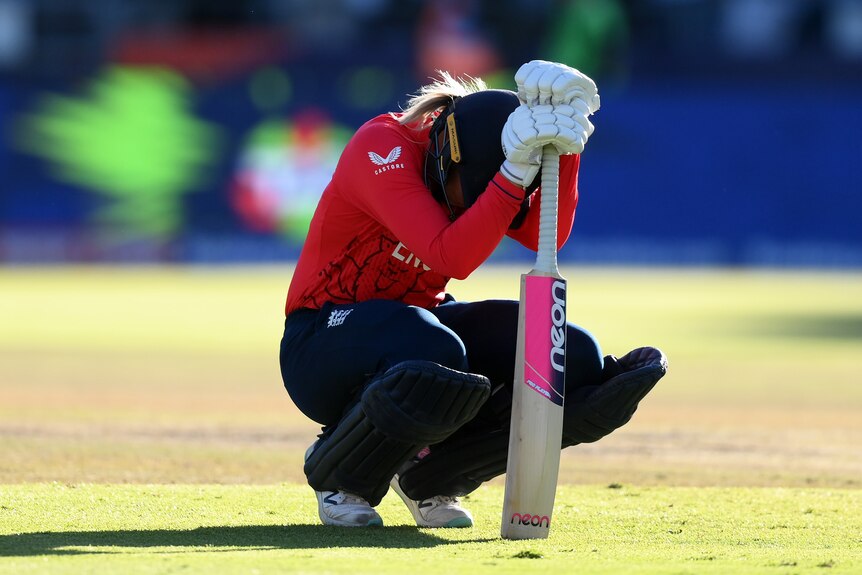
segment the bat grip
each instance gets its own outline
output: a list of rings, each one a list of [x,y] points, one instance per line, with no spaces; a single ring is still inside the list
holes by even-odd
[[[538,247],[535,267],[536,271],[551,273],[558,273],[557,254],[558,201],[559,187],[559,153],[554,145],[548,144],[543,147],[539,223]]]

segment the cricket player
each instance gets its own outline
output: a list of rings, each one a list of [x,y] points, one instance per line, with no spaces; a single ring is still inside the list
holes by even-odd
[[[552,143],[560,152],[558,246],[569,238],[578,200],[577,179],[581,153],[594,128],[589,118],[600,106],[593,80],[569,66],[537,60],[523,65],[515,76],[518,92],[488,89],[480,79],[456,79],[444,72],[410,99],[402,112],[379,115],[360,127],[346,147],[316,209],[287,294],[285,327],[279,353],[284,386],[299,410],[323,427],[320,435],[306,453],[304,471],[317,497],[320,518],[324,524],[363,527],[383,524],[376,507],[390,487],[402,498],[420,527],[470,527],[474,519],[457,499],[506,471],[518,312],[518,301],[458,301],[445,290],[450,278],[467,279],[507,236],[535,251],[538,234],[539,173],[543,146]],[[599,440],[630,420],[639,402],[666,372],[667,362],[660,350],[644,346],[619,358],[603,355],[599,344],[587,330],[568,322],[563,447]]]

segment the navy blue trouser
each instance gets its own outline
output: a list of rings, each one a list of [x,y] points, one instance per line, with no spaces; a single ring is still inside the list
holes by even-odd
[[[320,310],[298,310],[288,316],[280,349],[280,366],[285,387],[297,407],[309,418],[325,426],[337,424],[346,408],[355,403],[371,377],[406,359],[432,361],[453,369],[486,375],[494,388],[502,385],[512,387],[517,332],[518,302],[505,300],[470,302],[448,301],[431,310],[387,300],[372,300],[354,304],[337,305],[327,304]],[[585,330],[569,322],[567,329],[566,370],[566,395],[574,394],[579,387],[600,385],[602,379],[603,357],[599,343]]]

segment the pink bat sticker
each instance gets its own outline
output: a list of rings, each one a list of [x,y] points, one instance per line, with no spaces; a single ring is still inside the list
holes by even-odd
[[[525,384],[557,405],[563,405],[564,391],[566,328],[565,306],[566,294],[566,281],[551,277],[533,276],[527,275],[525,281],[525,357],[524,380]]]

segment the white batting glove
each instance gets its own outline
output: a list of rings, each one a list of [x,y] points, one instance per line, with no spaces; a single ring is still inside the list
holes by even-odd
[[[543,143],[539,138],[539,131],[530,108],[522,104],[511,113],[504,126],[501,135],[502,147],[506,158],[500,169],[501,173],[511,182],[523,188],[529,186],[535,178],[541,165]]]
[[[572,105],[574,101],[580,99],[585,103],[590,114],[595,113],[600,107],[600,100],[595,82],[586,75],[579,71],[563,64],[539,60],[534,60],[521,66],[515,76],[519,99],[529,106],[544,105],[548,104],[555,105],[565,104]]]
[[[537,139],[542,145],[553,144],[562,155],[569,154],[578,154],[582,152],[589,137],[594,132],[594,125],[588,120],[589,114],[583,101],[575,100],[574,106],[566,105],[539,105],[530,109],[534,123],[534,127],[538,133]]]

